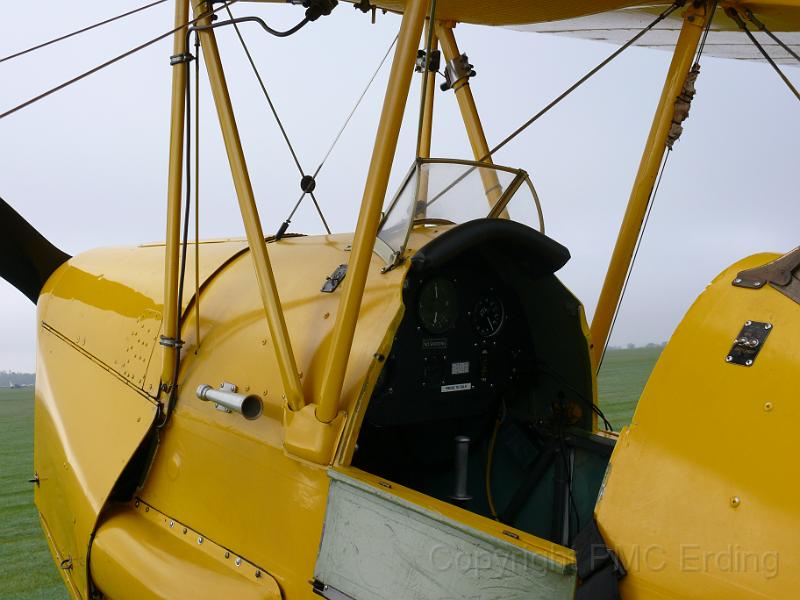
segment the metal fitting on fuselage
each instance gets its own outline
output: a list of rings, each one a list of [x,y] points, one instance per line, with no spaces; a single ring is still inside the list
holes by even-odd
[[[235,412],[240,414],[245,418],[249,420],[253,420],[259,417],[263,411],[263,400],[257,395],[253,394],[249,395],[245,395],[237,393],[237,387],[233,384],[224,382],[218,390],[207,384],[202,384],[197,388],[196,395],[200,400],[213,402],[218,410],[230,413]]]

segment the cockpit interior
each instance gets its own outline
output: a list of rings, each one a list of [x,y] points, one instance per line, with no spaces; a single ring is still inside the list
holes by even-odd
[[[505,219],[476,219],[445,231],[414,256],[402,290],[405,312],[367,407],[352,463],[355,467],[478,514],[566,546],[590,519],[613,445],[612,438],[594,432],[594,382],[581,304],[553,274],[569,260],[568,249],[525,225]]]

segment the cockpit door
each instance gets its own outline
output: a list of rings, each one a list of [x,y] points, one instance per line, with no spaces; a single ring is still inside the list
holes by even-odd
[[[574,598],[576,582],[576,563],[573,551],[376,477],[354,468],[343,467],[330,469],[330,490],[323,537],[315,569],[315,592],[330,600],[404,600],[441,600],[469,598],[515,600],[553,600]]]

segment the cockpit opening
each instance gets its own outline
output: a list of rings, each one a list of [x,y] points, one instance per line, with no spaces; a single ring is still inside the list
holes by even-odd
[[[404,285],[405,314],[367,408],[352,463],[357,468],[565,546],[590,519],[613,445],[611,438],[592,432],[595,419],[593,379],[582,306],[553,274],[570,258],[567,249],[533,229],[506,219],[479,219],[457,226],[439,236],[415,255]]]

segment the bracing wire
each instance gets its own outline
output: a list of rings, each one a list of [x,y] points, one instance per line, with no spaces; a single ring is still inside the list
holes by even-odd
[[[800,93],[764,48],[758,41],[734,8],[728,6],[726,13],[738,26],[745,34],[779,76],[785,84],[798,100],[800,100]]]
[[[750,9],[746,8],[744,10],[747,19],[753,23],[758,29],[764,33],[780,46],[785,51],[796,60],[800,63],[800,56],[789,46],[769,30],[753,13]]]
[[[649,24],[612,53],[606,58],[534,115],[490,150],[479,162],[483,161],[492,156],[549,111],[622,53],[678,8],[685,2],[676,2],[661,13]]]
[[[615,309],[609,329],[609,333],[606,339],[597,369],[599,371],[602,366],[613,330],[623,301],[638,254],[642,241],[661,182],[667,162],[672,150],[671,148],[667,148],[656,182],[648,202],[648,205],[643,222],[624,281],[619,300]]]
[[[616,306],[605,342],[598,366],[598,372],[602,365],[621,307],[638,254],[656,197],[672,148],[668,145],[661,165],[654,188],[648,201],[648,205],[634,250],[624,281],[620,296]],[[692,69],[699,68],[700,62],[717,8],[718,2],[714,0],[705,23],[704,30],[694,58]]]
[[[195,355],[198,351],[201,342],[200,321],[200,227],[199,223],[200,217],[200,71],[199,67],[201,47],[199,38],[199,34],[195,33],[195,159],[195,221],[194,225],[195,249],[195,321],[196,334]]]
[[[696,53],[693,65],[697,66],[703,53],[715,14],[718,5],[718,1],[714,0],[706,22],[701,40]]]
[[[228,23],[232,24],[242,47],[245,53],[252,70],[255,75],[278,126],[301,176],[305,175],[295,150],[291,142],[269,94],[262,77],[257,67],[238,25],[240,19],[235,19],[229,7],[225,7],[230,18],[230,22],[220,22],[214,26],[224,25]]]
[[[519,135],[572,93],[636,42],[659,23],[685,3],[680,1],[673,4],[658,15],[655,19],[583,76],[577,81],[516,129],[476,162],[484,162]],[[427,207],[435,202],[473,172],[477,167],[470,167],[429,201]]]
[[[237,2],[239,0],[228,0],[223,6],[213,9],[208,13],[200,15],[189,21],[141,44],[94,67],[42,93],[11,108],[0,114],[0,119],[5,118],[37,102],[82,80],[162,40],[172,35],[193,25],[210,14],[214,14],[224,8]]]
[[[279,128],[302,179],[305,180],[306,174],[301,164],[284,126],[279,116],[276,108],[271,98],[261,75],[239,28],[238,23],[250,18],[235,19],[229,7],[225,7],[230,19],[228,22],[221,22],[214,25],[219,26],[227,24],[232,24],[243,49]],[[316,210],[327,233],[331,233],[330,229],[319,204],[313,192],[309,192]],[[302,22],[284,34],[289,35],[300,29],[309,20],[305,19]],[[268,26],[261,21],[263,28]],[[305,196],[306,192],[304,190],[301,200]],[[275,35],[274,30],[269,31]]]
[[[102,26],[135,14],[164,3],[168,0],[158,0],[148,4],[82,28],[64,35],[60,36],[4,57],[0,58],[0,63],[19,57],[59,42]]]
[[[346,118],[312,176],[315,180],[319,174],[344,132],[377,76],[381,70],[396,43],[398,39],[397,34],[392,41],[350,112]],[[285,231],[299,207],[306,193],[304,191],[298,199],[281,228],[278,237]]]

